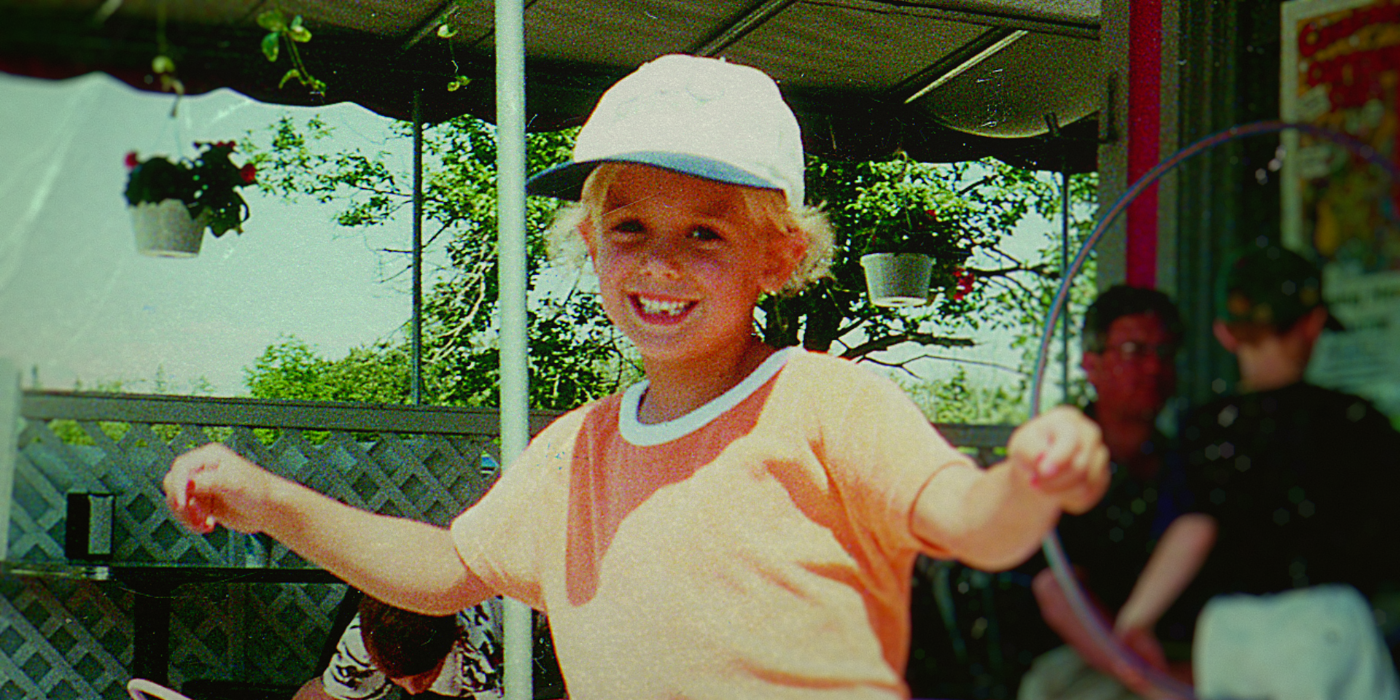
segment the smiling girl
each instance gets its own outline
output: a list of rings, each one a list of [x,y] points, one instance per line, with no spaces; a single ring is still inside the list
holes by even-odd
[[[450,530],[356,511],[260,469],[220,446],[208,446],[177,458],[166,481],[171,508],[191,528],[207,532],[216,524],[269,534],[382,601],[427,613],[448,613],[501,593],[547,613],[571,698],[781,697],[904,698],[911,569],[919,552],[995,569],[1026,559],[1063,510],[1085,511],[1106,488],[1106,452],[1095,425],[1071,409],[1056,409],[1019,427],[1009,442],[1007,461],[984,471],[947,443],[893,383],[849,362],[795,348],[769,348],[753,334],[755,307],[761,296],[795,290],[821,274],[833,243],[822,216],[803,205],[801,140],[796,121],[770,78],[757,70],[713,59],[667,55],[644,66],[606,92],[579,136],[573,161],[532,178],[531,192],[573,200],[552,231],[557,244],[582,246],[597,275],[605,313],[639,349],[647,381],[566,414],[541,433],[485,497],[454,520]]]

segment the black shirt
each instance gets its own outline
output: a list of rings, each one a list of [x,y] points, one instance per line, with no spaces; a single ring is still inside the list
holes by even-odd
[[[1190,618],[1179,618],[1181,632],[1192,633],[1194,618],[1211,596],[1232,592],[1264,594],[1325,583],[1349,583],[1369,597],[1386,581],[1400,581],[1399,519],[1393,503],[1400,481],[1400,438],[1386,417],[1363,398],[1299,382],[1288,387],[1225,398],[1200,407],[1184,422],[1182,433],[1185,468],[1192,501],[1189,510],[1213,515],[1219,526],[1218,539],[1199,575],[1184,594],[1178,608]]]

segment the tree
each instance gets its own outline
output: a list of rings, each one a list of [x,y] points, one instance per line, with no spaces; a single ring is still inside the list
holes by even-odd
[[[1060,202],[1049,178],[992,161],[934,165],[902,159],[875,163],[844,163],[809,157],[807,172],[809,200],[822,202],[838,233],[831,277],[796,296],[762,299],[758,330],[767,342],[780,347],[799,343],[809,349],[908,368],[907,344],[929,348],[966,348],[976,344],[970,333],[982,327],[1017,328],[1042,315],[1060,271],[1053,249],[1017,256],[1003,247],[1009,233],[1035,212],[1053,218]],[[497,295],[494,128],[478,120],[463,116],[425,132],[425,242],[442,252],[424,308],[425,394],[432,403],[488,406],[499,401],[494,299]],[[594,294],[579,284],[578,274],[545,263],[543,232],[557,205],[549,199],[530,198],[527,211],[531,289],[529,303],[531,402],[533,406],[563,409],[611,392],[640,374],[633,356],[603,315]],[[411,204],[409,176],[386,167],[382,154],[325,151],[332,128],[316,117],[301,123],[286,116],[261,133],[250,133],[242,146],[260,171],[259,187],[293,201],[305,198],[336,205],[335,222],[371,232]],[[866,303],[859,257],[906,228],[935,259],[932,305],[912,310],[879,309]],[[265,355],[249,373],[249,386],[286,387],[270,377],[293,375],[306,365],[337,372],[334,361],[321,366],[285,347]],[[573,132],[530,134],[528,170],[535,172],[568,158]],[[403,353],[403,339],[360,350],[390,362]],[[1092,184],[1076,179],[1077,202],[1092,196]],[[407,136],[408,125],[395,122],[392,131]],[[401,248],[383,246],[385,253],[405,253]]]
[[[346,358],[336,361],[320,358],[313,347],[294,336],[288,336],[265,350],[250,368],[245,368],[246,381],[252,397],[321,401],[376,403],[403,403],[409,392],[410,360],[398,346],[382,343],[372,346],[351,349]]]
[[[496,145],[492,126],[467,116],[430,128],[425,137],[424,215],[426,248],[437,250],[443,265],[429,272],[431,285],[423,306],[424,397],[427,403],[450,405],[498,405],[499,370],[495,308],[497,289],[495,185]],[[546,263],[543,232],[557,205],[537,198],[527,204],[528,249],[531,406],[564,409],[609,393],[636,374],[615,332],[603,318],[594,298],[565,283]],[[265,192],[296,201],[306,198],[336,206],[333,220],[343,227],[372,230],[391,221],[397,213],[412,207],[411,176],[390,171],[385,153],[321,151],[318,147],[334,130],[316,116],[299,125],[286,116],[261,133],[250,133],[242,148],[265,175],[259,184]],[[312,375],[325,373],[353,376],[354,370],[341,364],[364,366],[374,357],[389,364],[401,363],[402,382],[380,382],[379,400],[408,401],[408,339],[401,337],[358,349],[341,361],[322,360],[304,345],[284,343],[271,347],[247,373],[250,390],[281,395],[334,391]],[[572,133],[531,134],[528,168],[533,171],[568,158]],[[312,389],[294,389],[290,378],[311,382]],[[410,127],[399,121],[390,128],[402,137]],[[385,254],[405,254],[403,247],[381,246]]]
[[[1059,278],[1059,268],[1047,249],[1038,250],[1034,261],[1011,254],[1002,245],[1006,237],[1033,212],[1052,218],[1059,201],[1051,183],[1036,174],[990,160],[972,163],[928,164],[901,159],[884,162],[845,163],[809,158],[807,172],[809,199],[822,202],[838,233],[831,277],[793,299],[766,299],[764,333],[768,342],[780,345],[800,343],[808,349],[825,352],[840,342],[842,357],[862,358],[902,343],[947,347],[970,347],[973,339],[940,334],[934,326],[974,330],[986,323],[1008,328],[1024,321],[1025,298],[1043,298]],[[892,226],[923,229],[929,242],[922,251],[934,256],[933,305],[910,311],[875,308],[865,302],[860,256],[881,249],[880,241]],[[1073,193],[1082,202],[1088,192],[1082,180]]]

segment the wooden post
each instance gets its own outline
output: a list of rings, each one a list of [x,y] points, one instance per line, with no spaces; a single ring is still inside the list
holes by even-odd
[[[0,560],[8,559],[8,529],[13,499],[13,488],[17,459],[17,443],[20,424],[20,404],[21,396],[18,371],[15,365],[8,360],[0,357]]]

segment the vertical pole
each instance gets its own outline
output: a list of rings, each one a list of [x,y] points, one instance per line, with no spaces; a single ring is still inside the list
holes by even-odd
[[[15,365],[5,358],[0,358],[0,560],[8,559],[8,530],[13,499],[14,477],[17,465],[18,435],[20,424],[22,394],[19,379],[19,372]]]
[[[1062,183],[1062,213],[1061,254],[1061,273],[1069,271],[1070,224],[1070,189],[1069,174],[1067,164],[1062,163],[1061,175]],[[1069,348],[1070,326],[1070,315],[1067,310],[1061,314],[1062,356],[1062,402],[1067,402],[1069,397],[1069,385],[1070,361]],[[1067,299],[1067,303],[1073,296],[1071,286],[1071,293]]]
[[[412,404],[421,406],[422,400],[422,233],[423,205],[422,177],[423,123],[421,113],[421,89],[415,89],[412,106],[414,143],[413,166],[414,170],[413,193],[412,260],[412,358],[410,391]]]
[[[522,0],[497,0],[495,13],[498,162],[498,266],[499,270],[501,431],[503,463],[509,468],[528,443],[528,391],[526,319],[525,159],[524,37]],[[531,700],[532,694],[532,618],[530,609],[517,601],[504,601],[505,700]]]

